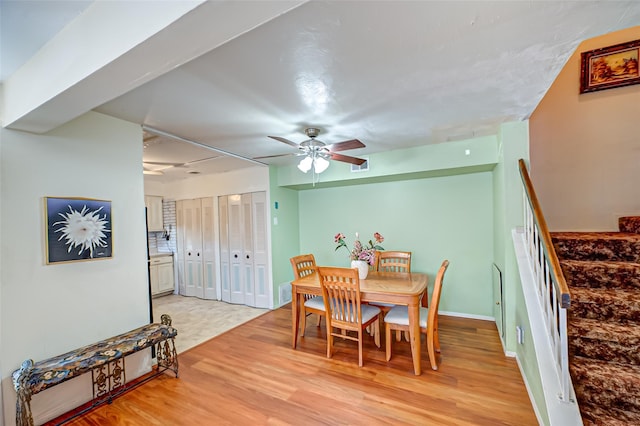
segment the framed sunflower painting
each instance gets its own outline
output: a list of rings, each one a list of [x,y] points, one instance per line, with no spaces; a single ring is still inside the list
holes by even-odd
[[[46,264],[77,261],[104,259],[112,257],[112,222],[111,201],[83,198],[45,197],[46,241]]]

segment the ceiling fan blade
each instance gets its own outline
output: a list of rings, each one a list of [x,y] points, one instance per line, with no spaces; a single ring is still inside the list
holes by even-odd
[[[359,158],[344,155],[331,152],[329,154],[333,160],[349,163],[357,165],[360,165],[366,162],[367,160]]]
[[[287,139],[281,137],[275,136],[268,136],[268,137],[273,139],[284,143],[294,147],[299,148],[299,145]]]
[[[362,142],[357,139],[349,140],[332,144],[327,148],[331,151],[334,152],[347,150],[360,148],[364,148],[366,146]]]

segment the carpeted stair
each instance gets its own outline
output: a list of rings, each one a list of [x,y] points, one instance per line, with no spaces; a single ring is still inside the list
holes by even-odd
[[[619,224],[620,232],[553,232],[552,237],[563,272],[571,293],[571,304],[568,323],[570,370],[584,425],[640,425],[640,217],[620,217]]]

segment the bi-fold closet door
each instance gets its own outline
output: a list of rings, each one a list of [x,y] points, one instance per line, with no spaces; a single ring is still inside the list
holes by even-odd
[[[176,201],[177,231],[177,258],[179,290],[181,295],[190,296],[206,299],[217,299],[216,290],[214,205],[212,197],[184,200]]]
[[[220,239],[221,291],[221,300],[232,303],[265,308],[269,308],[269,282],[266,195],[265,191],[252,193],[228,195],[219,197]]]

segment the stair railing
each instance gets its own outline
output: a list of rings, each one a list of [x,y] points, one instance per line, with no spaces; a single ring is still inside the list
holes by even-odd
[[[569,402],[572,394],[572,386],[569,371],[567,327],[567,310],[570,305],[570,294],[568,286],[562,273],[559,261],[554,248],[548,228],[523,159],[519,159],[519,167],[524,189],[524,236],[529,258],[535,279],[537,294],[543,312],[545,324],[549,337],[561,390],[559,397],[562,401]]]

